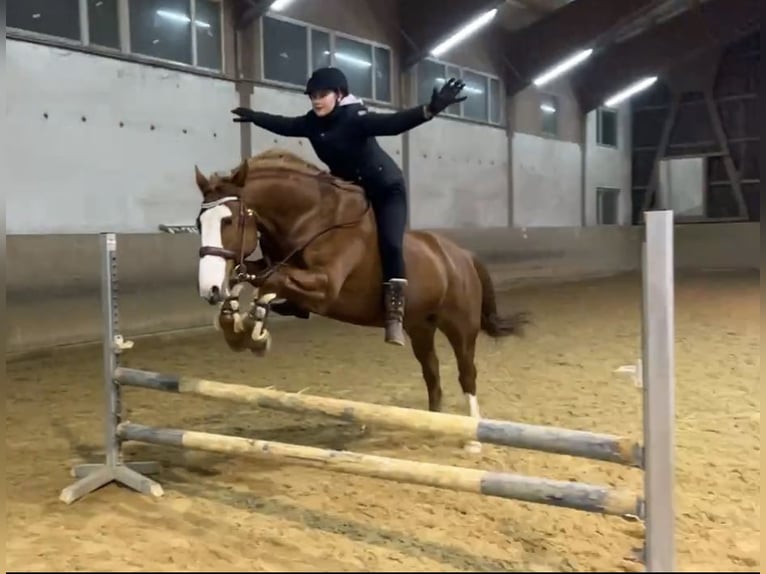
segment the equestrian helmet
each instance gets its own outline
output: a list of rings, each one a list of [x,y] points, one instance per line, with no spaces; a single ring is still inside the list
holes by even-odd
[[[349,94],[348,82],[346,77],[341,69],[334,67],[324,67],[315,70],[308,81],[304,93],[307,94],[322,90],[326,90],[339,91],[344,94]]]

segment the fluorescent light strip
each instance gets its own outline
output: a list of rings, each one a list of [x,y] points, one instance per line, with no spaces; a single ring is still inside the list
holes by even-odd
[[[554,113],[556,112],[556,108],[550,105],[546,104],[541,104],[539,109],[545,113],[550,113],[548,114]]]
[[[580,64],[592,55],[594,49],[586,49],[575,54],[564,60],[533,80],[534,84],[539,87],[544,85]]]
[[[469,86],[466,86],[463,88],[465,92],[479,94],[483,94],[484,90],[477,88]],[[442,84],[446,83],[446,79],[440,77],[435,79],[437,83],[441,83]]]
[[[156,14],[161,17],[178,22],[185,23],[191,23],[191,18],[181,13],[168,11],[159,9],[161,10],[156,10]],[[209,28],[212,26],[208,23],[200,20],[195,20],[195,25],[202,28]]]
[[[368,67],[372,66],[372,63],[368,61],[340,52],[335,52],[335,58],[342,61],[356,65],[362,67]],[[323,55],[330,55],[330,51],[325,50]]]
[[[658,80],[657,76],[651,76],[643,79],[629,86],[623,90],[612,96],[605,101],[604,105],[608,107],[612,107],[617,105],[639,92],[644,90],[654,84]]]
[[[287,6],[293,2],[293,0],[276,0],[269,6],[269,10],[278,12],[284,10]]]
[[[442,55],[457,44],[464,40],[481,28],[486,25],[494,18],[497,13],[497,9],[493,9],[486,12],[469,23],[454,34],[439,44],[430,51],[430,54],[435,57]]]

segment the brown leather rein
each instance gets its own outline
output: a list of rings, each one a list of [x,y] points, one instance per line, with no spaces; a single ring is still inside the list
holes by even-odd
[[[240,236],[240,248],[239,253],[222,247],[208,246],[202,245],[199,250],[199,257],[201,258],[207,255],[221,257],[226,260],[234,261],[236,264],[232,271],[233,277],[237,283],[263,281],[273,274],[276,270],[285,265],[295,256],[300,253],[319,237],[332,230],[355,226],[360,223],[371,207],[370,202],[366,200],[366,206],[361,216],[351,221],[335,224],[316,233],[300,246],[294,249],[285,257],[273,265],[267,254],[263,254],[268,267],[259,273],[248,274],[245,259],[250,254],[245,252],[245,237],[247,220],[252,219],[256,227],[256,235],[259,235],[257,224],[260,218],[255,210],[247,207],[244,201],[238,196],[227,196],[222,198],[208,202],[203,202],[197,220],[198,229],[200,225],[199,218],[204,211],[230,202],[239,203],[238,224],[238,232]],[[256,249],[258,244],[259,238],[256,242]]]

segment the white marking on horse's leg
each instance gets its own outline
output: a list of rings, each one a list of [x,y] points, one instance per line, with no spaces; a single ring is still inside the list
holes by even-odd
[[[476,396],[468,393],[464,395],[468,404],[469,412],[469,416],[476,418],[481,418],[480,410],[478,400]]]
[[[254,299],[252,306],[256,307],[254,315],[256,319],[253,331],[253,338],[256,339],[256,336],[266,331],[265,326],[266,305],[267,305],[276,298],[276,293],[267,293],[257,299]]]
[[[240,311],[240,303],[238,297],[244,286],[241,284],[236,284],[231,290],[231,294],[223,302],[218,305],[218,311],[215,316],[213,321],[215,329],[220,332],[223,328],[221,322],[224,312],[226,308],[226,313],[230,313],[232,318],[232,328],[234,333],[239,333],[244,330],[242,317]]]
[[[272,302],[273,300],[277,298],[277,294],[275,293],[267,293],[259,298],[258,297],[258,302],[262,304],[268,304]]]
[[[225,284],[227,263],[224,258],[213,255],[205,255],[200,259],[198,271],[198,284],[200,297],[207,298],[214,287],[225,293],[228,288]],[[224,205],[219,205],[203,212],[200,217],[201,241],[201,246],[222,248],[221,223],[223,219],[232,215],[231,209]]]
[[[481,417],[479,405],[476,395],[465,393],[464,396],[467,403],[470,417],[480,419]],[[481,443],[477,441],[469,441],[464,445],[464,449],[471,454],[479,454],[482,449]]]
[[[237,298],[230,301],[230,306],[233,312],[233,329],[235,333],[240,333],[244,331],[243,319],[241,313],[239,312],[240,308],[240,304],[238,298],[245,285],[241,283],[239,283],[234,285],[231,291],[231,296]]]

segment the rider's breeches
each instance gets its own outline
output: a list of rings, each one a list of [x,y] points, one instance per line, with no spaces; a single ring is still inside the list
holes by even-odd
[[[405,184],[402,182],[374,192],[369,194],[369,199],[375,214],[378,231],[378,239],[384,282],[394,278],[406,278],[403,251],[403,238],[407,220],[407,201]]]

